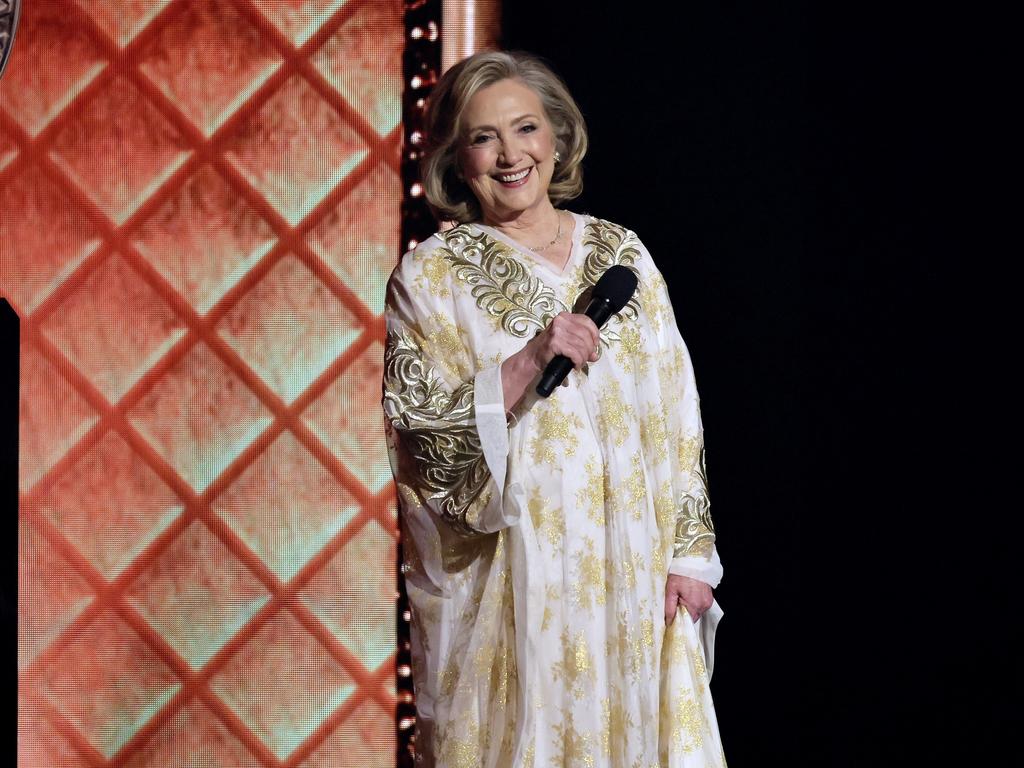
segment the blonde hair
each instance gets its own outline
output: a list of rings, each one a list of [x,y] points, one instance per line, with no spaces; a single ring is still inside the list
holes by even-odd
[[[457,63],[441,77],[430,98],[425,121],[426,141],[422,170],[425,197],[435,216],[441,221],[467,222],[480,220],[482,213],[479,203],[467,184],[458,177],[458,156],[462,115],[473,96],[482,89],[504,79],[517,79],[538,95],[555,136],[555,148],[561,159],[555,166],[547,195],[554,206],[576,197],[582,192],[582,163],[588,144],[585,121],[579,108],[562,80],[538,57],[522,52],[489,51],[476,54]]]

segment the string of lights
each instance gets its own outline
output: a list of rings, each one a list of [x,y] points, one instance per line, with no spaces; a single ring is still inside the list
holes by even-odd
[[[426,99],[439,76],[441,61],[440,25],[442,5],[441,0],[408,0],[405,4],[406,43],[403,56],[403,115],[404,137],[401,169],[403,188],[401,219],[401,240],[403,252],[410,250],[437,230],[437,224],[424,199],[420,168],[423,140],[423,128]],[[396,628],[398,649],[396,667],[396,682],[397,768],[412,768],[415,763],[415,700],[411,670],[410,637],[410,613],[403,576],[399,573],[397,580]],[[398,563],[402,562],[402,543],[398,542]]]

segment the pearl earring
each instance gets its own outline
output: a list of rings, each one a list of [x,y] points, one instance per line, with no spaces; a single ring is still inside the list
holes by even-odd
[[[560,154],[557,150],[554,153],[553,161],[555,164],[559,163],[561,159]]]

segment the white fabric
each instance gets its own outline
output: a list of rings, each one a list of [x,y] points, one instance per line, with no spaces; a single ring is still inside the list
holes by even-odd
[[[713,547],[710,559],[699,556],[685,556],[673,558],[669,568],[669,573],[693,578],[706,583],[714,589],[718,587],[723,575],[723,569],[716,547]]]
[[[424,766],[540,768],[554,765],[604,768],[725,766],[708,680],[714,659],[714,636],[721,614],[717,602],[696,625],[682,609],[670,627],[663,626],[664,588],[671,567],[715,583],[722,577],[713,536],[693,514],[703,496],[703,443],[697,392],[686,344],[681,340],[662,277],[636,234],[610,223],[574,214],[573,249],[563,271],[492,230],[470,224],[433,236],[406,255],[388,284],[385,392],[388,436],[401,504],[407,586],[411,609],[418,750]],[[605,325],[600,360],[568,375],[567,384],[543,400],[530,390],[507,427],[499,364],[520,349],[561,308],[571,307],[596,270],[621,262],[634,268],[641,280],[636,303]],[[465,459],[465,430],[476,434],[489,477],[471,502],[453,511],[446,499],[459,497],[470,483],[440,475],[424,474],[436,456],[449,452],[459,466],[472,466]],[[429,412],[417,424],[436,424],[436,441],[407,417],[437,382],[455,394],[466,382],[474,382],[472,416],[440,412],[432,422]],[[392,361],[399,339],[413,339],[425,371],[422,383]],[[679,516],[692,515],[693,531],[685,557],[672,558]],[[447,477],[453,492],[446,496],[429,483]]]

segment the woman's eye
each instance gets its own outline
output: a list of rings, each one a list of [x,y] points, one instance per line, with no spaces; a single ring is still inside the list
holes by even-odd
[[[532,132],[536,130],[536,126],[532,124],[524,124],[521,129],[525,132]]]
[[[481,144],[488,140],[490,136],[485,134],[481,134],[476,136],[471,143],[474,144]]]

